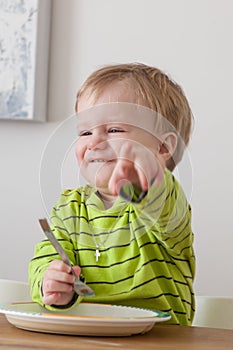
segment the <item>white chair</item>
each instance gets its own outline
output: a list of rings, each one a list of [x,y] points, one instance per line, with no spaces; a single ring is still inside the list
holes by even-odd
[[[233,329],[233,297],[225,297],[203,296],[196,296],[196,310],[194,320],[192,325],[200,327],[218,328],[229,329]]]
[[[0,279],[0,304],[4,304],[14,302],[24,302],[31,301],[30,291],[29,284],[25,282],[19,281],[14,280]]]

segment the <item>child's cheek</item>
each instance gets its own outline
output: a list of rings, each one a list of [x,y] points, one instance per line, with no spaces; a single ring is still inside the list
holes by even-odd
[[[81,164],[82,160],[83,162],[85,152],[83,147],[80,147],[82,146],[77,144],[75,152],[76,158],[79,164]]]

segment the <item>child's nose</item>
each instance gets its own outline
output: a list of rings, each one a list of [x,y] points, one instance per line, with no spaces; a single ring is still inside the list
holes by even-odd
[[[106,147],[106,141],[104,137],[100,135],[94,135],[96,136],[92,136],[91,140],[89,142],[87,147],[89,150],[96,149],[102,149]]]

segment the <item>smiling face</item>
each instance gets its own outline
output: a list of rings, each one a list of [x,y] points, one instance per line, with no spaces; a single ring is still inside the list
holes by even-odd
[[[130,90],[125,88],[121,82],[106,88],[96,101],[93,97],[85,94],[80,98],[78,105],[78,139],[76,149],[76,156],[79,164],[80,170],[85,179],[102,194],[109,195],[108,183],[117,162],[117,150],[124,141],[130,140],[147,148],[155,154],[158,147],[158,140],[150,133],[144,130],[135,123],[127,116],[127,112],[121,110],[116,117],[111,112],[111,102],[122,102],[135,103],[135,98]],[[148,121],[153,124],[152,118]],[[101,114],[99,106],[102,105]],[[122,105],[119,103],[119,109]],[[152,126],[147,128],[152,129]],[[92,108],[98,106],[96,109]],[[140,122],[143,124],[143,120]]]

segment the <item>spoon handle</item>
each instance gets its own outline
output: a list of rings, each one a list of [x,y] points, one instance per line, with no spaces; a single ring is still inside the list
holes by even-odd
[[[65,263],[69,266],[72,267],[72,266],[68,257],[66,253],[58,241],[55,237],[53,233],[50,228],[46,219],[40,219],[39,221],[42,228],[46,236],[62,259],[64,263]]]

